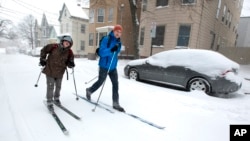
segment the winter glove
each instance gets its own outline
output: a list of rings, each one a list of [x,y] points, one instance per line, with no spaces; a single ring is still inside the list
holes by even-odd
[[[111,50],[111,52],[116,52],[118,49],[118,44],[116,44]]]
[[[75,67],[75,65],[74,61],[70,60],[68,63],[68,67],[71,68]]]
[[[39,65],[41,66],[45,66],[46,64],[46,60],[40,59],[40,61]]]

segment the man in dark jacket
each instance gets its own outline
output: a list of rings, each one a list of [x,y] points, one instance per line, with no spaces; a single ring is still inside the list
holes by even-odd
[[[118,84],[118,76],[116,66],[117,68],[118,56],[119,51],[120,53],[121,47],[121,43],[120,39],[122,32],[122,28],[120,25],[116,25],[113,30],[109,33],[109,35],[103,38],[100,44],[99,53],[100,58],[99,61],[99,76],[97,81],[90,87],[86,89],[86,96],[88,100],[91,100],[91,94],[97,90],[102,84],[103,84],[108,74],[110,78],[112,83],[112,92],[113,108],[120,111],[124,112],[125,110],[121,107],[119,103]]]
[[[45,66],[43,70],[43,72],[46,76],[47,82],[47,91],[46,95],[47,101],[47,105],[49,109],[53,109],[53,102],[56,104],[61,104],[59,99],[60,95],[61,86],[63,75],[67,67],[71,68],[75,67],[74,58],[73,52],[72,52],[71,48],[73,44],[73,40],[72,39],[69,35],[64,35],[66,36],[62,36],[62,37],[59,44],[49,44],[44,47],[41,49],[40,58],[40,64],[41,66]],[[55,86],[55,90],[54,92],[54,88]]]

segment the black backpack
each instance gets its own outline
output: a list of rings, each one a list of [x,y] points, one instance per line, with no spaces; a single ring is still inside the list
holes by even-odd
[[[107,47],[109,48],[111,41],[109,35],[105,35],[107,36],[103,36],[100,40],[99,43],[99,47],[96,48],[95,54],[99,56],[101,56],[99,54],[99,50],[102,40],[106,37],[108,37]]]

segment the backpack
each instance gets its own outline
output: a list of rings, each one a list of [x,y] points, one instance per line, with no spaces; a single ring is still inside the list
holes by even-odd
[[[99,54],[99,50],[101,43],[104,38],[104,37],[108,37],[107,47],[109,48],[111,41],[109,35],[105,35],[107,36],[103,36],[100,40],[99,43],[99,47],[96,48],[95,54],[98,56],[101,56]]]

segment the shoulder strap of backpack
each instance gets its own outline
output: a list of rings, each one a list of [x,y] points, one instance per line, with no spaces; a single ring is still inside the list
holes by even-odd
[[[108,39],[107,48],[109,48],[111,43],[111,38],[109,34],[107,37]]]
[[[72,49],[70,48],[68,52],[68,60],[72,59],[73,57],[74,59],[74,55]]]

